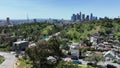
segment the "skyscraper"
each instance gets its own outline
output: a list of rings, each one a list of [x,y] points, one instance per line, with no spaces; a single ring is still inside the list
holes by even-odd
[[[76,19],[76,21],[80,21],[80,16],[77,12]]]
[[[85,21],[85,14],[82,14],[82,21]]]
[[[97,16],[96,18],[94,15],[93,20],[97,20]]]
[[[98,20],[98,17],[95,17],[95,20]]]
[[[76,22],[88,21],[97,20],[97,17],[93,16],[92,12],[90,15],[87,15],[81,13],[81,11],[80,13],[74,14],[71,16],[71,21]]]
[[[81,16],[82,18],[82,13],[80,11],[80,23],[82,21]]]
[[[76,15],[74,13],[71,18],[71,19],[74,23],[76,20]]]
[[[91,22],[93,19],[93,14],[91,12],[90,17]]]
[[[89,15],[86,16],[86,21],[89,21]]]
[[[7,25],[10,25],[10,18],[8,17],[7,16],[6,21]]]
[[[36,23],[38,21],[35,19],[33,19],[34,23]]]

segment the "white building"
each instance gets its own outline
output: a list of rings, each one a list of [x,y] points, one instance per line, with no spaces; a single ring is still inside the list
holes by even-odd
[[[79,43],[72,43],[74,44],[70,45],[70,48],[71,56],[74,56],[79,57]]]
[[[109,51],[107,51],[106,54],[105,52],[103,56],[104,56],[107,61],[108,59],[111,60],[120,60],[120,57],[114,52],[116,51],[111,50]]]
[[[12,47],[14,51],[23,51],[27,48],[25,47],[28,47],[29,43],[28,41],[16,41],[18,42],[13,42],[13,46]]]
[[[89,41],[93,43],[93,45],[97,45],[97,37],[91,37],[90,39],[91,40]]]
[[[93,44],[93,45],[97,45],[97,42],[99,37],[99,33],[94,33],[92,34],[91,34],[90,38],[90,42],[94,43]]]

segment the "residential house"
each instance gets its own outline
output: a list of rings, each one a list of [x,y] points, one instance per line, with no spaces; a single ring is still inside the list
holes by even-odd
[[[102,42],[104,43],[99,43],[97,46],[97,50],[101,50],[108,51],[111,49],[111,44],[107,42]]]
[[[99,36],[99,34],[97,33],[95,33],[91,35],[90,38],[90,42],[94,43],[93,44],[93,45],[97,45],[98,40]]]
[[[71,56],[75,57],[79,57],[79,50],[80,44],[78,43],[72,43],[74,44],[70,45],[70,50]]]
[[[106,58],[104,59],[108,61],[109,59],[109,61],[114,60],[120,60],[120,58],[114,50],[110,50],[110,51],[105,52],[103,56]]]
[[[28,47],[29,43],[28,41],[16,41],[18,42],[13,42],[12,50],[18,52],[23,51]]]
[[[32,44],[28,44],[30,45],[27,47],[38,46],[34,43],[30,43]]]

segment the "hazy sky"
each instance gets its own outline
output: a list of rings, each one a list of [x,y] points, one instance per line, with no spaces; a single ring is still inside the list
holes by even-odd
[[[75,13],[79,13],[81,11],[83,13],[88,14],[93,13],[95,16],[102,17],[106,16],[111,17],[116,17],[120,16],[120,0],[0,0],[0,19],[6,19],[4,18],[9,17],[13,19],[26,19],[27,14],[28,14],[30,18],[55,18],[59,19],[63,18],[66,19],[70,19],[72,14]]]

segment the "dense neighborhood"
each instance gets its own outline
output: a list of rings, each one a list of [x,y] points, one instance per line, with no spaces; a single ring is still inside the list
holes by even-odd
[[[49,65],[49,68],[91,68],[111,68],[109,67],[115,68],[119,68],[120,66],[120,45],[119,41],[120,41],[119,25],[120,19],[118,18],[113,19],[105,18],[101,18],[103,19],[93,21],[77,22],[73,24],[74,23],[64,23],[66,24],[55,22],[57,23],[48,23],[44,22],[42,23],[38,22],[34,23],[35,22],[17,25],[9,27],[0,27],[0,50],[9,52],[16,57],[16,62],[14,62],[14,66],[17,68],[21,68],[25,67],[32,68],[48,68]],[[23,66],[22,64],[23,62]]]

